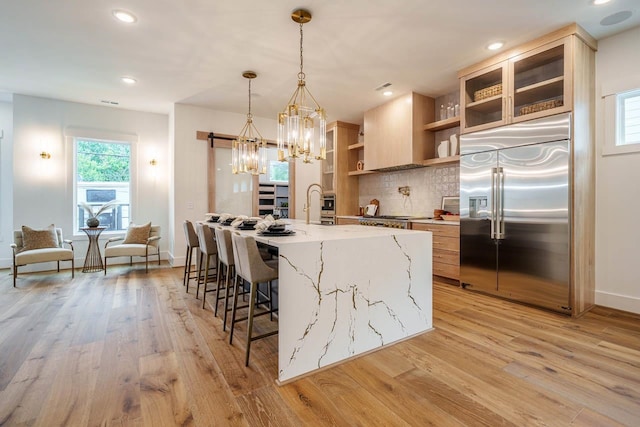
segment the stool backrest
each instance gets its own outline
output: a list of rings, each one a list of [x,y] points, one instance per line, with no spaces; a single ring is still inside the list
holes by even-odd
[[[217,253],[217,248],[213,233],[208,225],[200,223],[196,223],[196,227],[199,243],[199,247],[201,252],[207,255],[213,255]]]
[[[184,231],[185,237],[187,244],[190,248],[199,247],[199,239],[192,222],[186,219],[183,224]]]
[[[263,261],[254,238],[250,236],[243,236],[235,232],[232,236],[232,240],[237,273],[243,278],[251,283],[264,282],[276,279],[279,276],[277,270],[270,267]]]
[[[227,266],[231,266],[235,265],[233,253],[233,249],[232,242],[231,233],[229,230],[218,227],[214,229],[218,253],[218,256],[221,262]]]

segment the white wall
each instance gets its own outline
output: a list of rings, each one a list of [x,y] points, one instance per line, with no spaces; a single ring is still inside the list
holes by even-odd
[[[600,41],[596,58],[596,107],[597,153],[596,166],[597,170],[596,235],[596,304],[633,312],[640,313],[640,292],[638,263],[640,259],[640,231],[638,231],[638,219],[640,211],[640,153],[605,156],[600,155],[604,143],[605,133],[603,124],[605,117],[602,99],[602,87],[626,80],[640,81],[640,56],[638,52],[638,41],[640,41],[640,28],[636,28]]]
[[[165,258],[168,245],[165,232],[168,227],[169,150],[168,139],[168,115],[148,113],[20,95],[13,95],[13,164],[12,173],[13,179],[12,210],[2,206],[3,217],[8,214],[12,229],[25,225],[36,227],[45,227],[52,223],[62,228],[66,238],[71,238],[73,227],[73,192],[68,183],[73,181],[72,148],[65,142],[65,128],[82,128],[98,132],[121,134],[133,134],[137,135],[136,164],[131,166],[137,177],[137,186],[134,197],[133,221],[140,223],[150,221],[161,226],[164,238],[161,242],[161,249]],[[86,235],[73,236],[76,258],[80,266],[86,252]],[[2,267],[10,267],[11,253],[2,245],[1,259]],[[42,160],[38,155],[44,148],[51,153],[51,160]],[[153,169],[148,163],[153,156],[159,163]],[[105,239],[110,236],[106,232],[102,235]]]
[[[13,229],[11,213],[13,209],[12,190],[13,181],[12,172],[12,155],[13,151],[12,147],[13,135],[13,107],[11,102],[0,102],[0,131],[4,134],[0,141],[0,246],[0,267],[2,267],[6,258],[11,256],[11,252],[9,246],[12,241],[12,233]]]
[[[207,188],[207,152],[210,142],[195,139],[197,131],[202,131],[235,135],[241,130],[246,121],[246,114],[223,112],[191,105],[175,104],[173,114],[174,119],[173,148],[174,157],[172,166],[174,178],[171,191],[174,195],[172,210],[172,240],[174,247],[170,248],[170,262],[175,266],[184,265],[186,252],[186,243],[183,230],[183,224],[184,220],[196,221],[203,220],[208,211]],[[275,139],[276,135],[276,120],[254,117],[254,123],[264,138]]]

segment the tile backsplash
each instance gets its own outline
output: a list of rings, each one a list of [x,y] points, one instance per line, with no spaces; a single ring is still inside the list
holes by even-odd
[[[378,199],[380,203],[380,215],[433,216],[433,209],[440,209],[443,196],[459,196],[459,165],[455,165],[447,165],[365,175],[359,178],[359,206],[365,206],[373,199]],[[410,196],[404,196],[398,192],[398,187],[408,186],[410,190]]]

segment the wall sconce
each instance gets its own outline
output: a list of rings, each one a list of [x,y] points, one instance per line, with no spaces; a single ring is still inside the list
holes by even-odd
[[[51,158],[51,154],[49,152],[43,151],[39,154],[41,158],[41,159],[46,160]]]
[[[157,161],[154,157],[154,159],[151,159],[149,163],[151,166],[155,166],[157,165]]]

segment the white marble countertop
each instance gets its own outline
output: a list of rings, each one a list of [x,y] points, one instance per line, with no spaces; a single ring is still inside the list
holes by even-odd
[[[433,224],[448,225],[458,225],[461,223],[458,221],[450,221],[430,219],[416,219],[414,220],[410,220],[410,222],[415,223]],[[352,219],[361,219],[364,217],[360,216],[337,216],[337,218]],[[383,227],[377,227],[380,228],[385,228]],[[375,227],[370,227],[373,228]]]
[[[337,240],[347,240],[386,236],[394,236],[415,233],[419,231],[398,229],[383,227],[367,227],[359,225],[350,225],[330,226],[315,224],[306,224],[304,220],[288,219],[282,221],[287,224],[287,229],[294,230],[296,234],[283,236],[272,236],[262,235],[258,232],[254,230],[238,230],[232,227],[227,227],[231,230],[238,231],[242,234],[253,236],[259,242],[273,246],[278,247],[289,244]],[[208,223],[211,225],[216,225],[216,223]]]
[[[357,225],[331,226],[307,224],[302,220],[285,220],[296,234],[287,236],[263,236],[252,230],[237,230],[241,234],[254,237],[256,241],[278,248],[278,383],[283,384],[313,371],[416,335],[432,330],[432,232]],[[207,223],[212,227],[220,226],[213,223]]]

